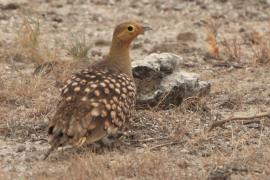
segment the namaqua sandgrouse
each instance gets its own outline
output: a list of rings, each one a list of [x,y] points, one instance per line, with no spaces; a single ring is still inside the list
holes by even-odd
[[[80,146],[85,143],[92,143],[97,141],[108,135],[112,134],[122,127],[125,122],[129,119],[131,110],[135,101],[136,88],[132,76],[131,61],[129,55],[129,51],[131,43],[138,35],[143,33],[151,28],[142,25],[140,23],[131,21],[120,24],[115,28],[109,53],[104,59],[94,64],[71,77],[71,79],[67,80],[61,91],[62,98],[57,107],[56,113],[49,123],[49,129],[48,129],[50,149],[45,155],[46,159],[51,151],[61,146],[69,145]]]

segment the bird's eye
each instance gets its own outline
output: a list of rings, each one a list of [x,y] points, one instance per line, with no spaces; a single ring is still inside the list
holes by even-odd
[[[128,31],[132,32],[134,30],[133,26],[128,26],[127,30],[128,28]]]

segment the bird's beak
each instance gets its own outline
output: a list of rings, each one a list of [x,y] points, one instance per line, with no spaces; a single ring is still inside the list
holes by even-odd
[[[142,34],[143,34],[147,31],[153,30],[150,26],[146,25],[144,25],[143,28]]]

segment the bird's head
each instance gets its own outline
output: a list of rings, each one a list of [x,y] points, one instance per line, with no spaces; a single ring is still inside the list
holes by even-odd
[[[146,31],[151,30],[150,26],[146,26],[141,23],[134,21],[128,21],[123,23],[122,23],[117,26],[116,27],[114,31],[113,36],[112,42],[109,53],[106,59],[109,60],[109,63],[115,65],[123,72],[127,74],[132,77],[131,63],[129,55],[129,49],[132,42],[138,35],[142,34]]]
[[[122,44],[129,46],[131,43],[138,35],[143,34],[144,34],[145,31],[151,30],[151,28],[150,27],[138,22],[134,21],[129,21],[120,24],[116,27],[114,31],[113,38],[118,41]]]

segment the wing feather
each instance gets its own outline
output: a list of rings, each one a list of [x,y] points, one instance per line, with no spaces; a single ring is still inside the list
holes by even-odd
[[[49,125],[49,135],[51,140],[51,144],[58,144],[55,146],[59,146],[67,144],[75,144],[83,138],[87,138],[89,143],[100,139],[110,133],[114,132],[119,128],[121,128],[130,115],[130,110],[134,102],[135,96],[135,86],[133,80],[126,75],[118,72],[107,70],[86,69],[74,75],[71,79],[67,80],[65,85],[62,89],[61,94],[62,98],[57,107],[57,110]]]

